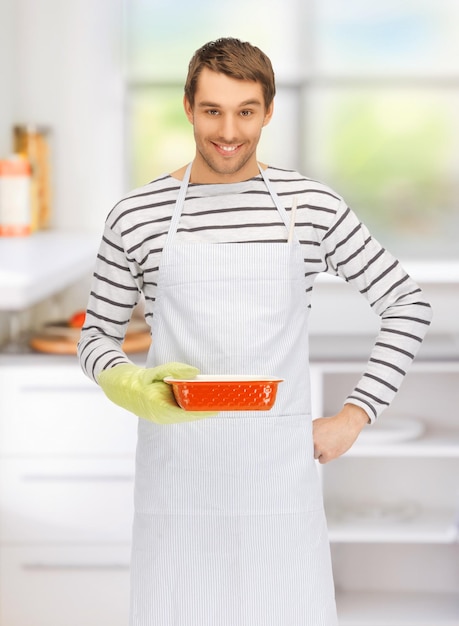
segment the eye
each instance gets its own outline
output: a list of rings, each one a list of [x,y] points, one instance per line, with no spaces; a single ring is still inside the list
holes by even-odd
[[[252,111],[250,110],[245,110],[241,111],[241,116],[244,117],[250,117],[252,115]]]
[[[217,116],[219,113],[219,111],[215,109],[208,109],[207,112],[208,115],[213,116]]]

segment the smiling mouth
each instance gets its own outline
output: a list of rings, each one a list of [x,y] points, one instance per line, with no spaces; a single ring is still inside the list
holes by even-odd
[[[214,145],[218,150],[221,153],[228,155],[234,154],[240,147],[241,144],[235,145],[226,145],[215,143],[214,144]]]

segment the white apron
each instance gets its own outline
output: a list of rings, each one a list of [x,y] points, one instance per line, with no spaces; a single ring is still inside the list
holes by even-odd
[[[299,243],[195,244],[176,244],[174,240],[191,172],[189,166],[183,181],[162,255],[148,366],[179,360],[197,366],[203,374],[257,374],[278,376],[286,380],[279,387],[276,403],[271,411],[223,412],[212,418],[180,424],[158,425],[140,419],[137,446],[131,592],[131,626],[337,626],[329,546],[320,485],[313,454],[308,367],[308,312],[303,260]],[[289,218],[265,174],[261,172],[286,227]]]

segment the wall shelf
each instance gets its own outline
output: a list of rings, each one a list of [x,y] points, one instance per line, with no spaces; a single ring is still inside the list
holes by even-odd
[[[459,433],[452,431],[440,431],[427,433],[418,440],[401,443],[397,443],[377,445],[357,442],[344,456],[349,457],[362,458],[367,457],[378,457],[431,458],[441,457],[444,458],[459,458]]]
[[[409,593],[387,592],[383,593],[366,591],[364,592],[345,592],[337,594],[337,600],[340,616],[340,626],[440,626],[459,626],[459,595],[446,593]]]
[[[457,422],[457,407],[459,403],[459,363],[457,359],[417,359],[392,405],[344,456],[319,468],[323,487],[338,600],[339,626],[459,626],[459,492],[457,480],[459,469],[459,430]],[[323,360],[312,362],[312,382],[315,393],[313,416],[333,415],[358,381],[364,368],[364,362]]]
[[[458,529],[455,518],[455,511],[441,510],[421,510],[408,519],[382,519],[377,516],[360,519],[356,516],[351,518],[345,515],[340,519],[335,518],[333,514],[328,515],[329,536],[332,543],[352,543],[429,543],[448,544],[455,543],[459,537]]]

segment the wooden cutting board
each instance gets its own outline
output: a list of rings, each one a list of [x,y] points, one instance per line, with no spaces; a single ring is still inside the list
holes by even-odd
[[[70,328],[66,322],[56,323],[46,325],[38,334],[33,336],[29,342],[30,347],[39,352],[55,354],[67,354],[72,355],[77,353],[77,345],[80,335],[80,329]],[[132,323],[131,329],[127,332],[123,346],[123,350],[127,353],[136,353],[148,351],[151,341],[150,331],[145,330],[145,324],[138,324]]]
[[[67,354],[71,355],[77,353],[77,342],[67,337],[63,337],[48,335],[36,335],[30,339],[29,344],[32,349],[40,352],[56,354]],[[151,338],[149,333],[131,333],[126,335],[123,345],[123,350],[127,353],[147,352],[150,346]]]

